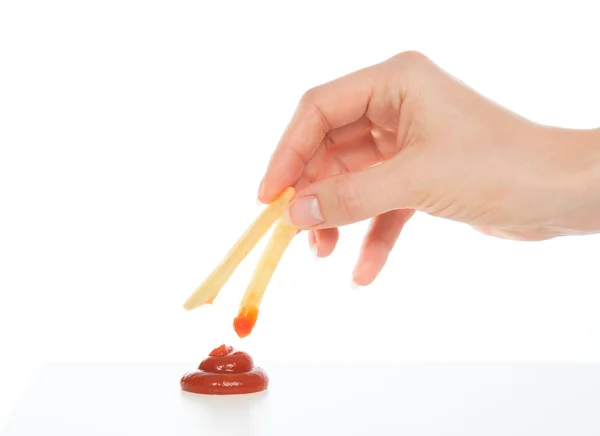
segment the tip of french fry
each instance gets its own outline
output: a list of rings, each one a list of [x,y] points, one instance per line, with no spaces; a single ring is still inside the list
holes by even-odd
[[[183,306],[185,310],[191,310],[204,305],[208,304],[212,304],[217,295],[220,288],[220,284],[213,281],[209,278],[208,283],[204,283],[198,287],[194,293],[186,300]]]
[[[284,199],[284,201],[288,202],[294,197],[295,193],[295,189],[292,187],[288,187],[282,192],[278,198],[280,198]]]
[[[207,304],[212,304],[214,299],[204,300],[206,301],[200,301],[194,298],[190,298],[184,303],[183,308],[188,311]]]
[[[240,338],[243,338],[249,335],[252,331],[256,323],[258,315],[258,308],[255,306],[246,306],[241,308],[238,314],[233,323],[235,331]]]

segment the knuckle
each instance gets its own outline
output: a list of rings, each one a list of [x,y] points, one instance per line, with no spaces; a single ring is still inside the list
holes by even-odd
[[[405,51],[398,54],[393,58],[399,62],[411,64],[417,63],[421,63],[430,60],[424,54],[418,51],[412,50],[408,50],[410,51]]]
[[[331,128],[331,127],[319,106],[319,102],[322,91],[322,85],[310,89],[304,93],[300,100],[299,106],[301,111],[307,114],[309,119],[319,123],[322,131],[327,133]]]
[[[404,80],[408,80],[421,77],[425,72],[429,71],[433,63],[430,59],[420,52],[416,51],[406,51],[396,55],[392,58],[392,62],[395,67],[395,73],[400,75]]]
[[[319,97],[320,91],[320,86],[318,86],[310,89],[305,92],[302,96],[300,100],[300,106],[307,107],[313,107],[317,105],[318,95]]]
[[[391,252],[393,248],[393,243],[378,233],[372,233],[370,236],[370,241],[369,239],[370,244],[380,247],[386,252]]]

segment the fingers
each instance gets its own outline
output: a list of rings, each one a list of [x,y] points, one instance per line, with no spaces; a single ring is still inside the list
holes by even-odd
[[[396,242],[399,235],[407,221],[413,216],[414,210],[403,209],[391,211],[374,218],[371,226],[365,238],[358,261],[353,274],[353,282],[359,286],[365,286],[371,284],[380,272],[385,264],[390,253]]]
[[[310,230],[306,233],[308,233],[308,238],[309,246],[315,257],[318,257],[317,252],[318,247],[317,246],[316,235],[316,231],[314,230]]]
[[[361,119],[367,110],[376,80],[377,67],[370,67],[356,72],[315,88],[307,92],[301,100],[291,121],[283,135],[272,157],[259,189],[259,200],[265,203],[269,203],[284,189],[289,186],[294,186],[304,171],[305,166],[326,136],[332,130],[353,123]]]
[[[332,254],[335,248],[339,238],[339,230],[336,228],[329,228],[331,229],[311,230],[309,232],[309,244],[313,252],[317,258],[325,258]]]
[[[414,169],[409,159],[396,158],[357,172],[339,174],[316,182],[301,190],[290,204],[283,217],[289,223],[299,228],[310,229],[338,227],[373,217],[395,209],[416,209],[415,205],[419,200],[419,190],[414,183],[415,178],[410,176]]]
[[[371,127],[371,121],[365,116],[363,116],[359,119],[349,124],[333,129],[327,133],[320,145],[328,148],[333,145],[342,145],[348,142],[350,142],[366,133],[370,133]]]
[[[350,140],[340,141],[336,141],[329,146],[320,146],[306,166],[303,174],[298,180],[295,187],[297,192],[319,179],[323,179],[328,177],[346,172],[352,172],[361,170],[377,164],[381,162],[383,158],[376,145],[371,134],[367,131],[359,136],[355,137]]]

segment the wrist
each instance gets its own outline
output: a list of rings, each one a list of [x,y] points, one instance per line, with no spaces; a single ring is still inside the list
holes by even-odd
[[[558,163],[560,176],[555,179],[564,186],[558,188],[562,194],[563,199],[560,212],[556,224],[564,230],[566,234],[587,234],[600,232],[600,129],[588,130],[574,130],[550,128],[548,132],[552,138],[552,142],[560,158]]]

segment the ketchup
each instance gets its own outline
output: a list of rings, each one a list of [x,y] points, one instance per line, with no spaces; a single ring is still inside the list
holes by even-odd
[[[236,350],[232,346],[221,345],[210,353],[200,364],[198,369],[183,376],[180,383],[183,390],[192,393],[212,395],[221,395],[244,394],[259,392],[267,389],[269,380],[265,370],[255,366],[252,357],[245,352]]]
[[[233,326],[235,331],[240,338],[243,338],[249,335],[253,329],[256,323],[258,315],[258,308],[255,306],[245,306],[240,309],[237,317],[234,320]]]

